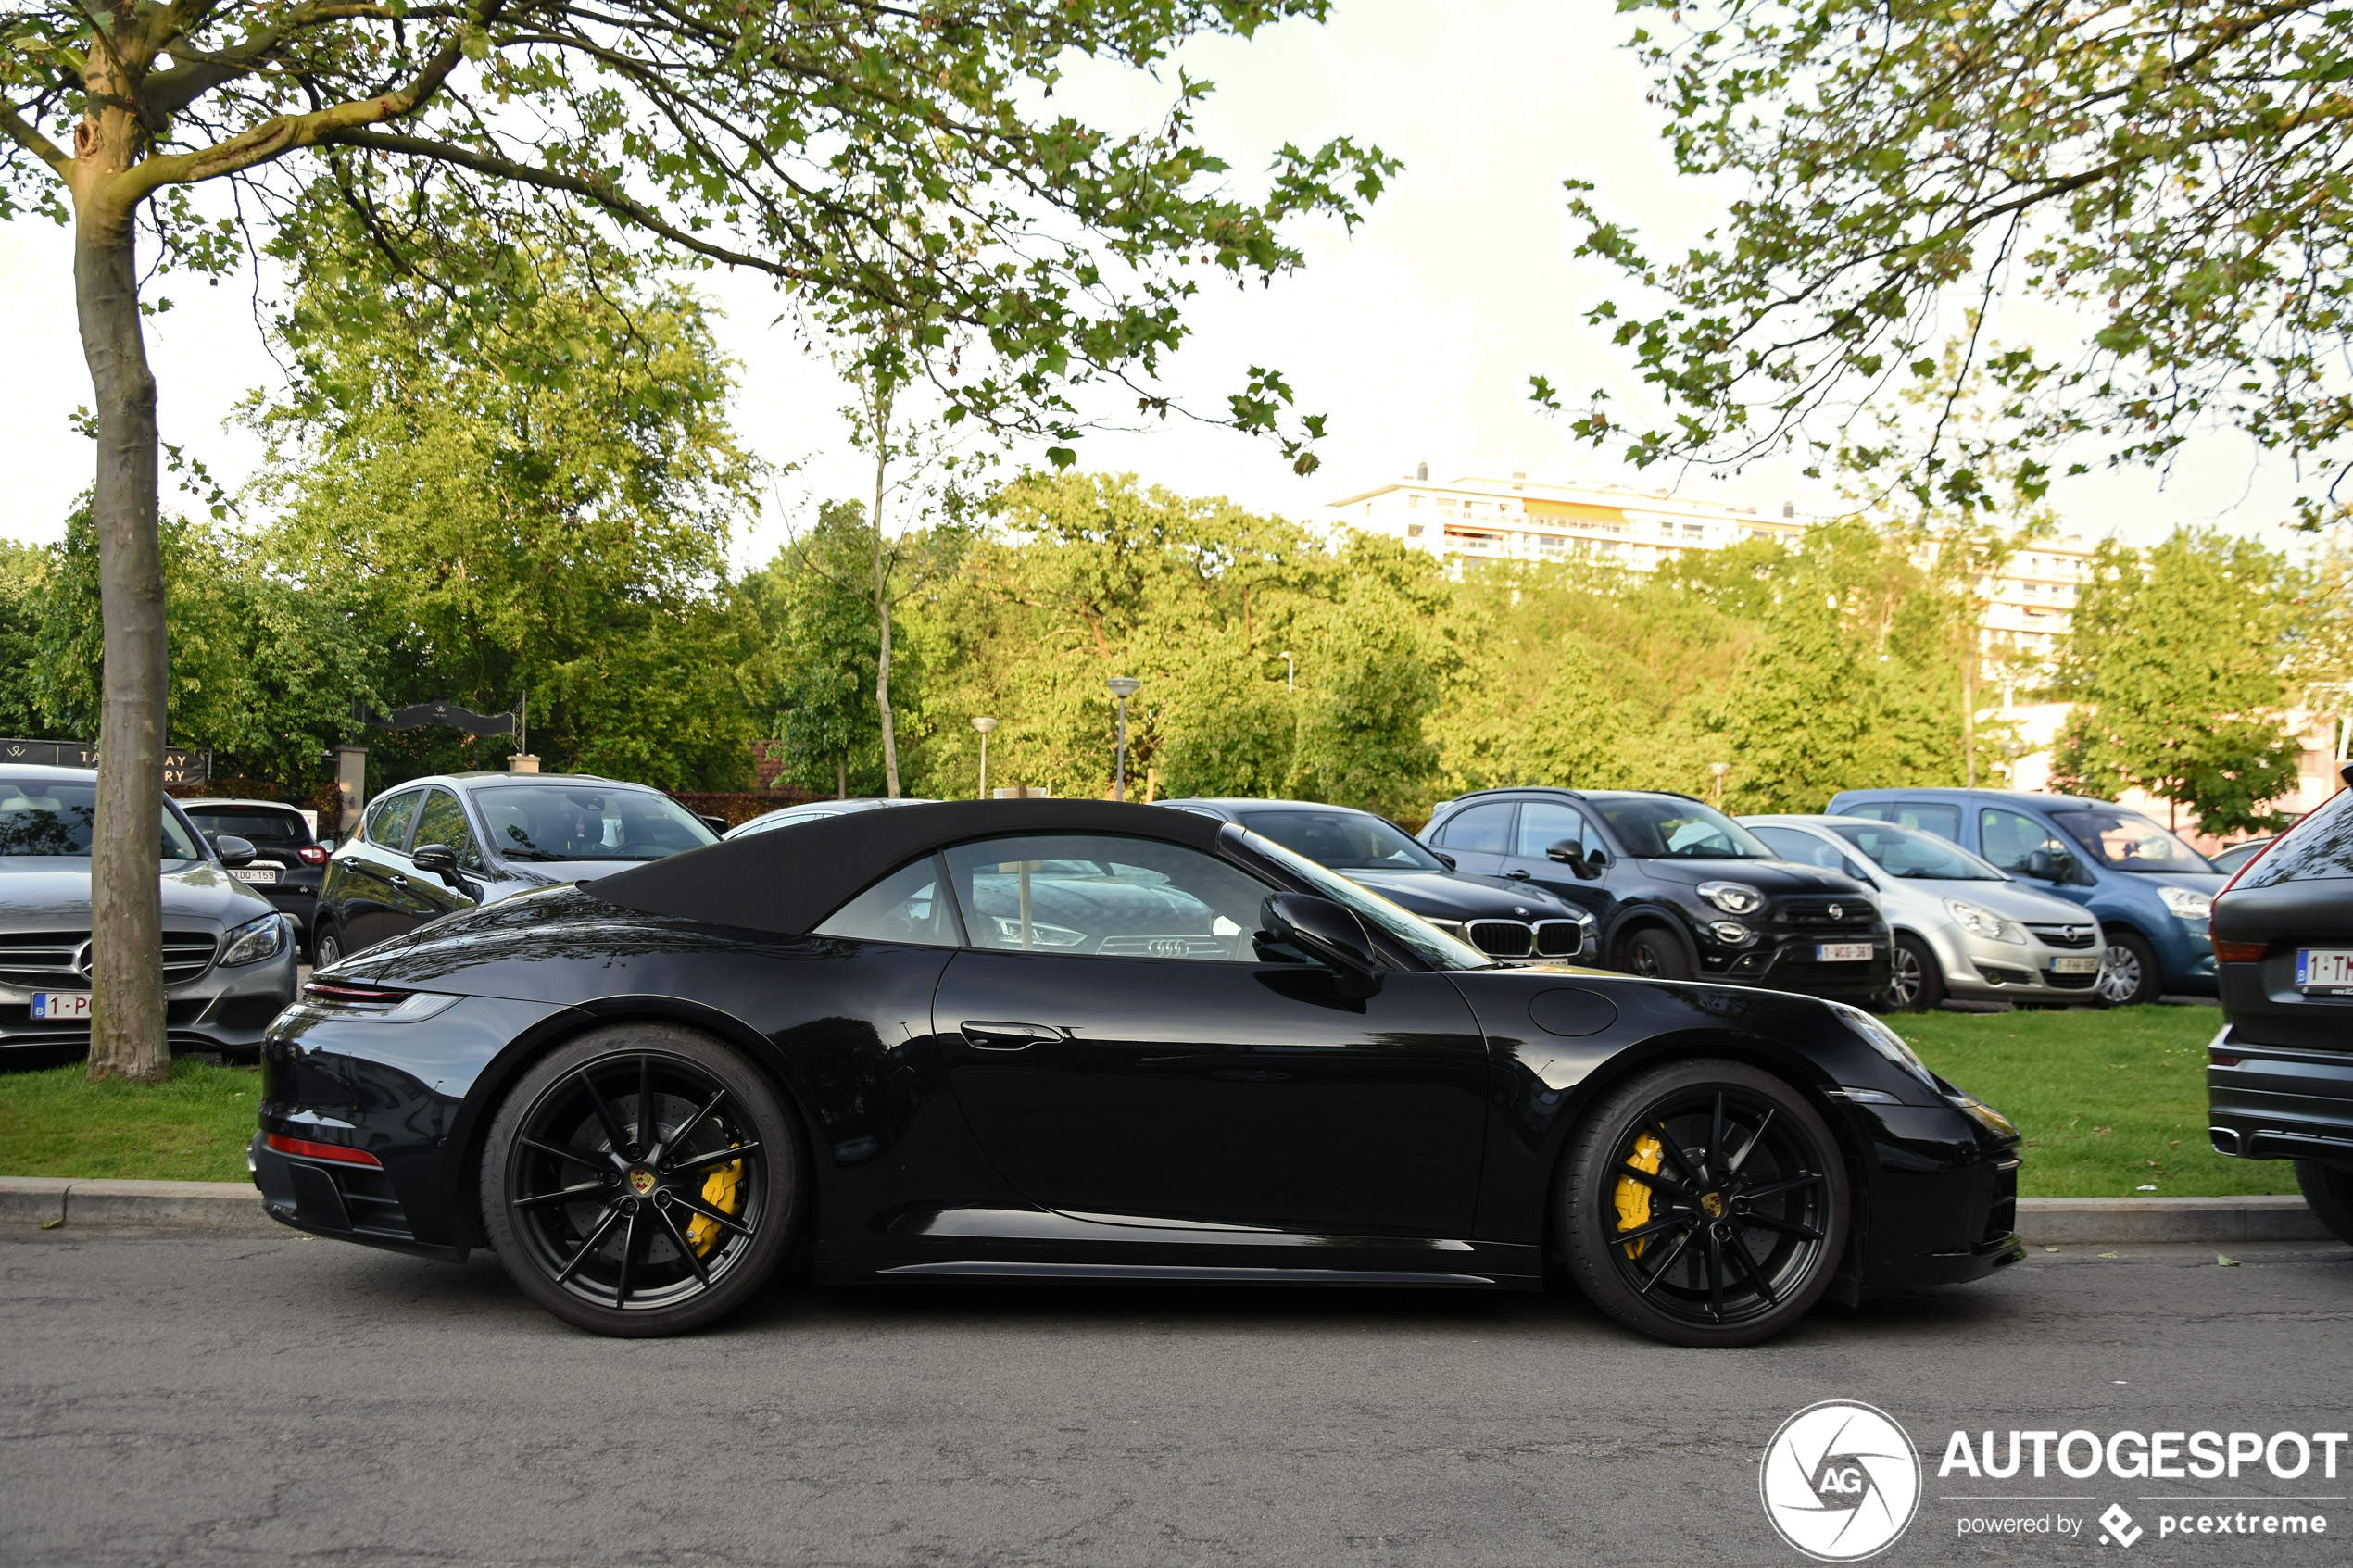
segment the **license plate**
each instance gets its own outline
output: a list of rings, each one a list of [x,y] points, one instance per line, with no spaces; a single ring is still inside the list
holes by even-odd
[[[280,870],[275,866],[263,867],[232,868],[230,873],[235,880],[249,884],[274,884],[279,881]]]
[[[2102,961],[2096,955],[2057,957],[2051,959],[2049,972],[2056,974],[2083,974],[2099,972]]]
[[[31,1017],[34,1020],[88,1020],[91,1015],[92,993],[33,993],[31,1003]]]
[[[1829,962],[1869,961],[1873,957],[1873,946],[1868,942],[1852,943],[1820,943],[1816,945],[1816,962]]]
[[[2302,949],[2297,952],[2295,980],[2297,989],[2333,994],[2353,994],[2353,949]]]

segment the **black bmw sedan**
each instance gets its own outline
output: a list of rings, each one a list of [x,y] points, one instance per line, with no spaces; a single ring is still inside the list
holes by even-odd
[[[2211,929],[2225,1026],[2211,1042],[2208,1068],[2209,1136],[2216,1152],[2241,1158],[2292,1160],[2309,1204],[2337,1236],[2353,1243],[2353,766],[2347,767],[2347,785],[2242,867],[2212,906]]]
[[[1480,876],[1459,871],[1449,858],[1427,849],[1385,818],[1353,808],[1290,800],[1188,797],[1160,804],[1239,824],[1365,886],[1496,959],[1596,960],[1600,954],[1592,916],[1521,879]]]
[[[1822,1298],[1979,1278],[2022,1253],[2013,1228],[2017,1135],[2000,1116],[1929,1072],[1898,1036],[1863,1011],[1803,997],[1558,968],[1507,968],[1346,879],[1237,824],[1132,804],[1037,800],[925,805],[774,831],[456,914],[321,972],[270,1033],[254,1172],[270,1214],[321,1236],[453,1259],[488,1244],[522,1290],[570,1323],[607,1335],[661,1336],[705,1323],[755,1294],[788,1255],[807,1260],[819,1282],[1057,1279],[1538,1289],[1554,1261],[1623,1323],[1679,1345],[1742,1345],[1780,1331]]]

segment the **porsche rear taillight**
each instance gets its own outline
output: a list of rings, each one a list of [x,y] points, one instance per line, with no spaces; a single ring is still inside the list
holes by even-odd
[[[344,1146],[296,1138],[272,1133],[266,1135],[266,1146],[278,1152],[294,1156],[382,1170],[382,1162],[373,1155],[366,1151]]]

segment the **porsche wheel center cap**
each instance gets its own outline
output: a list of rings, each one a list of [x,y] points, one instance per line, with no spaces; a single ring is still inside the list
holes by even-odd
[[[1704,1211],[1711,1220],[1722,1217],[1725,1208],[1721,1196],[1714,1191],[1701,1195],[1699,1202]]]
[[[637,1196],[643,1197],[652,1192],[657,1185],[657,1177],[654,1172],[642,1166],[631,1167],[626,1174],[627,1185]]]

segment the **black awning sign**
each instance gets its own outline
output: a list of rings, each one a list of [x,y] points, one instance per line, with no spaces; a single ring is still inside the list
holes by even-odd
[[[454,727],[479,736],[514,734],[516,720],[514,713],[482,715],[467,709],[446,697],[396,709],[387,717],[369,713],[366,721],[371,727],[393,731],[429,726]]]

